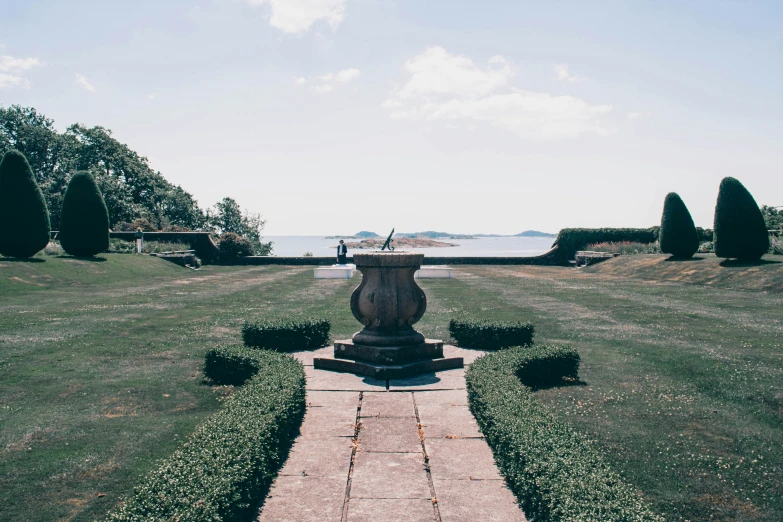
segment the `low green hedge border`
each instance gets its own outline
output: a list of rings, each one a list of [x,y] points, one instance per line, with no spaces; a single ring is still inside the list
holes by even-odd
[[[267,320],[254,323],[246,322],[242,329],[242,335],[245,346],[266,349],[270,349],[284,352],[298,350],[306,350],[319,348],[327,344],[329,340],[331,324],[329,320],[316,318]]]
[[[525,513],[532,521],[663,522],[663,518],[653,513],[636,490],[626,483],[613,471],[587,439],[557,418],[543,405],[536,401],[529,386],[540,386],[561,381],[563,377],[577,378],[580,355],[572,348],[553,346],[529,347],[516,347],[483,356],[473,363],[466,374],[470,408],[493,451],[497,463]]]
[[[485,320],[452,319],[449,324],[449,331],[452,338],[459,346],[478,349],[493,350],[515,346],[521,346],[533,344],[534,325],[530,323],[514,322],[501,322]]]
[[[112,522],[191,521],[237,521],[252,518],[253,511],[261,501],[285,457],[286,452],[297,433],[305,411],[305,375],[302,365],[292,357],[270,351],[252,350],[242,347],[226,347],[209,351],[213,366],[222,358],[223,373],[216,376],[230,375],[232,365],[236,365],[237,373],[247,377],[247,382],[226,403],[223,409],[198,427],[185,443],[148,476],[124,504],[107,517]],[[234,378],[230,383],[239,383],[242,378]],[[227,383],[217,378],[216,384]]]

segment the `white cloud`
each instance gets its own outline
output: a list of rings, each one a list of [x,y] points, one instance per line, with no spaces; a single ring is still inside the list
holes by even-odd
[[[335,81],[343,83],[346,83],[360,76],[360,70],[353,68],[342,70],[336,73],[331,73],[318,77],[318,79],[328,82],[331,81]]]
[[[270,9],[269,24],[287,33],[301,34],[307,31],[315,23],[322,20],[328,23],[334,31],[345,17],[345,6],[348,0],[243,0],[252,5],[260,5],[267,4]]]
[[[155,100],[157,98],[158,94],[156,93],[149,93],[147,96],[147,98],[151,100]]]
[[[0,72],[19,73],[19,72],[28,70],[41,64],[37,58],[15,58],[11,56],[5,55],[0,57]]]
[[[524,136],[557,137],[573,137],[588,133],[603,135],[613,132],[602,124],[600,117],[611,110],[610,105],[592,105],[576,97],[554,95],[526,90],[509,85],[514,75],[510,62],[498,55],[491,58],[486,68],[479,67],[468,57],[451,54],[441,47],[432,47],[404,64],[409,79],[403,86],[394,90],[383,106],[389,109],[391,117],[428,121],[442,120],[453,124],[460,121],[484,122],[513,131]]]
[[[652,112],[646,111],[648,112],[629,112],[627,116],[628,116],[628,119],[637,119],[647,117],[652,115]]]
[[[580,76],[576,76],[571,74],[568,69],[569,68],[568,64],[554,64],[553,68],[559,80],[568,82],[569,83],[578,83],[583,81],[587,78]]]
[[[355,68],[348,68],[335,73],[330,73],[315,77],[320,83],[311,87],[318,92],[323,93],[327,93],[334,90],[332,83],[347,83],[360,76],[360,71]],[[307,79],[304,77],[294,77],[293,80],[296,85],[303,85],[307,83]]]
[[[76,79],[75,83],[81,86],[90,92],[96,92],[95,87],[88,81],[86,77],[76,72]]]
[[[30,83],[26,78],[19,76],[4,73],[0,73],[0,88],[22,87],[26,89],[30,87]]]
[[[0,88],[20,87],[25,89],[30,87],[30,83],[28,79],[22,75],[22,73],[42,64],[37,58],[17,58],[6,55],[0,56]]]

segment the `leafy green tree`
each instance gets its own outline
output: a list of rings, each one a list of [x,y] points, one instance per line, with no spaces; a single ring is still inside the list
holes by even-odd
[[[12,150],[5,153],[0,164],[0,254],[11,257],[28,258],[45,248],[50,238],[50,220],[44,197],[36,181],[32,170],[25,156],[19,151]]]
[[[47,118],[34,109],[14,105],[8,108],[0,107],[0,157],[9,150],[17,150],[25,155],[45,198],[50,214],[50,220],[55,229],[59,227],[59,213],[63,194],[68,181],[69,173],[73,170],[74,141],[65,136],[57,133],[53,125],[53,120]]]
[[[220,201],[211,209],[207,211],[207,221],[209,229],[213,232],[219,234],[230,232],[246,238],[250,241],[255,255],[269,255],[272,250],[272,242],[265,243],[261,241],[261,233],[265,224],[260,215],[242,211],[239,204],[232,198],[227,197]]]
[[[690,213],[678,193],[671,192],[665,198],[659,235],[661,252],[670,254],[674,257],[687,259],[697,252],[699,245],[699,236]]]
[[[67,253],[76,256],[90,257],[109,249],[109,215],[101,193],[92,175],[88,172],[82,171],[74,174],[69,183],[63,200],[61,229],[58,236],[62,247]]]
[[[114,138],[110,130],[100,127],[89,127],[79,124],[72,125],[63,133],[56,132],[52,121],[33,109],[14,105],[7,108],[0,107],[0,154],[12,149],[18,150],[26,155],[46,200],[50,213],[52,226],[59,230],[62,199],[72,172],[79,170],[89,170],[102,190],[109,212],[112,226],[119,222],[128,222],[146,218],[158,228],[201,229],[205,223],[205,215],[191,195],[179,186],[174,186],[150,167],[148,160]]]
[[[714,226],[714,246],[716,256],[724,258],[733,258],[741,260],[757,260],[769,250],[769,236],[765,222],[761,212],[753,197],[737,179],[730,177],[725,177],[721,182],[715,211]]]
[[[760,209],[764,218],[768,230],[773,230],[778,231],[783,230],[783,211],[779,210],[783,207],[775,207],[764,205]]]

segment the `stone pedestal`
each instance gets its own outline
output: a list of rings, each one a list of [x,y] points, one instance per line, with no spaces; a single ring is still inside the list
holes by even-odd
[[[354,265],[333,265],[326,267],[318,267],[314,269],[314,279],[330,279],[334,278],[339,279],[348,279],[352,278],[354,271]]]
[[[422,266],[415,274],[415,279],[429,279],[444,278],[451,279],[453,276],[453,268],[446,266]]]
[[[355,289],[351,297],[351,309],[354,315],[364,326],[363,330],[354,334],[350,340],[335,341],[334,358],[315,358],[314,368],[350,372],[381,379],[400,378],[418,374],[463,367],[463,358],[443,358],[443,341],[427,339],[413,328],[413,324],[420,320],[426,309],[426,296],[414,280],[414,274],[420,267],[425,255],[402,252],[373,252],[354,254],[354,263],[363,276],[361,284]]]

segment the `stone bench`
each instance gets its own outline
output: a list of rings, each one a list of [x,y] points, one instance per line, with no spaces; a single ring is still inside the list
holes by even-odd
[[[351,279],[355,269],[355,265],[333,265],[331,266],[314,268],[314,279]]]
[[[575,257],[574,264],[577,268],[593,264],[617,257],[619,253],[611,253],[591,251],[577,251]]]
[[[443,266],[421,266],[421,269],[417,270],[414,277],[417,279],[440,278],[445,278],[449,279],[453,278],[453,270],[451,267]]]

